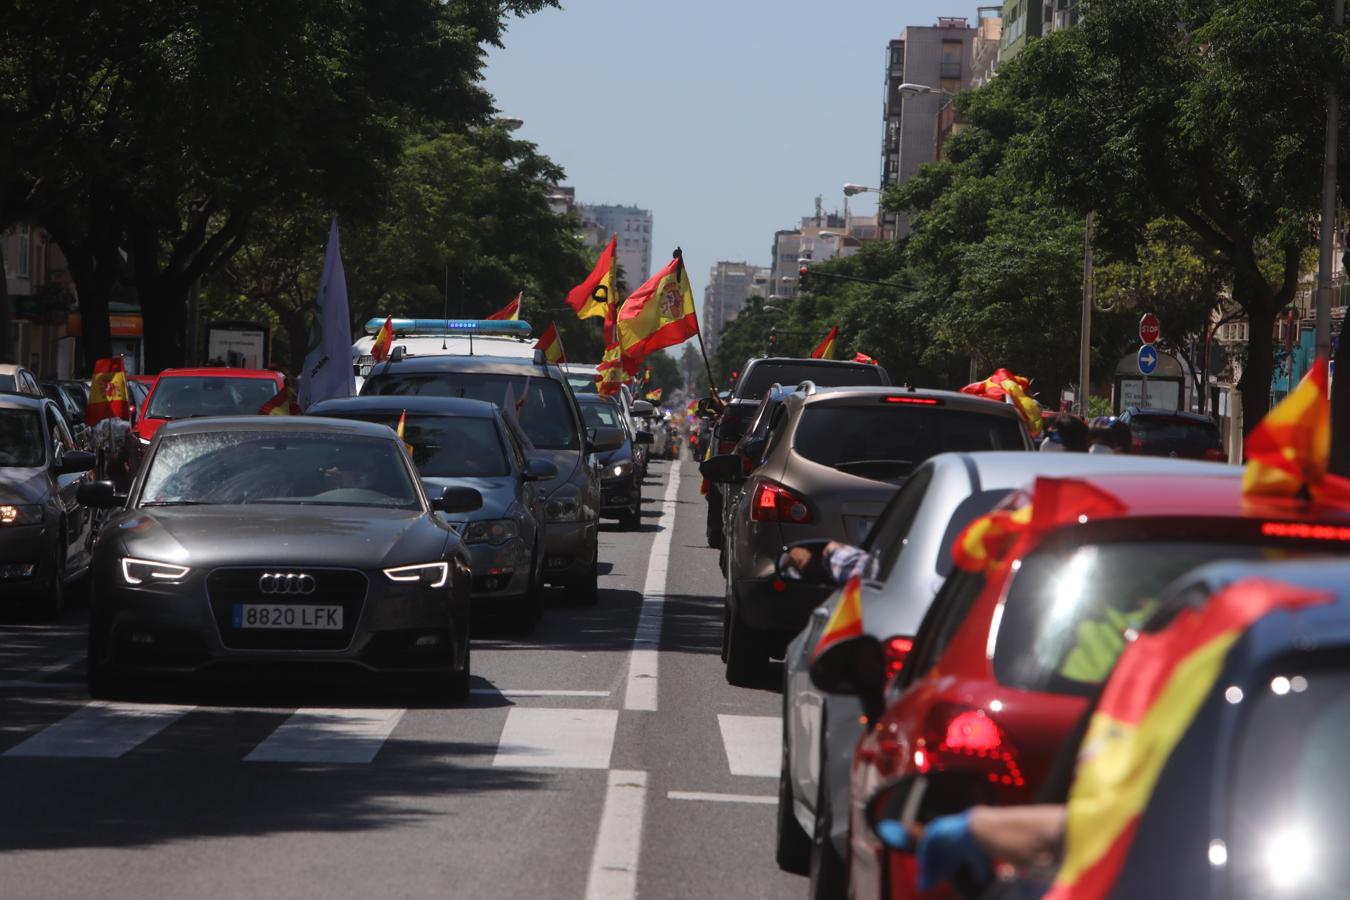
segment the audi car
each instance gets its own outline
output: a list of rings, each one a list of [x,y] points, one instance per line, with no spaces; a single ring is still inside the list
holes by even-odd
[[[429,499],[408,454],[390,427],[366,422],[308,417],[241,416],[168,422],[157,434],[128,495],[119,497],[112,482],[92,482],[79,493],[88,505],[112,509],[94,548],[89,634],[89,690],[95,698],[119,694],[146,675],[225,675],[237,672],[285,677],[342,672],[396,674],[450,700],[468,695],[470,673],[469,638],[470,558],[454,529],[435,513],[460,514],[481,506],[481,494],[468,487],[448,487]]]

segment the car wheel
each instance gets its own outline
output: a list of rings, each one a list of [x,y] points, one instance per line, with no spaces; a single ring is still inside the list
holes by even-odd
[[[776,841],[776,860],[779,867],[790,873],[804,875],[809,873],[812,850],[812,839],[799,824],[794,813],[788,765],[787,740],[785,734],[779,778]]]
[[[465,702],[470,695],[471,667],[471,645],[466,644],[464,663],[462,669],[454,669],[428,676],[421,686],[421,692],[426,696],[436,701],[455,703]]]
[[[638,530],[640,527],[640,505],[636,502],[632,507],[623,511],[619,516],[619,526],[625,530]]]
[[[87,690],[92,699],[118,699],[126,694],[126,684],[125,680],[113,674],[105,661],[106,655],[105,644],[106,636],[97,622],[91,621],[89,625],[87,644]]]
[[[723,533],[721,517],[722,513],[720,495],[716,493],[717,485],[711,485],[709,489],[707,511],[706,537],[708,547],[717,548],[721,546],[723,538]]]
[[[29,605],[29,610],[32,617],[44,621],[58,620],[61,616],[65,605],[65,576],[67,547],[64,529],[58,536],[52,560],[52,581],[46,593],[32,600]]]
[[[517,634],[532,634],[544,614],[544,590],[542,578],[536,575],[532,579],[519,611],[514,617],[515,630]]]
[[[726,679],[732,685],[744,687],[758,686],[767,674],[769,659],[766,635],[745,624],[733,610],[729,614],[729,628],[726,635]]]
[[[584,606],[595,606],[598,602],[598,541],[588,575],[572,586],[572,599],[576,604]]]
[[[844,900],[848,893],[848,867],[836,850],[830,836],[831,826],[830,812],[828,805],[826,781],[821,778],[816,806],[817,811],[814,832],[810,847],[809,870],[809,897],[813,900]]]

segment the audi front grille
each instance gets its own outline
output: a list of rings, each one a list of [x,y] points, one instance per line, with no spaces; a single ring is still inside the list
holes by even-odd
[[[220,568],[213,570],[206,579],[208,601],[224,646],[230,649],[250,650],[342,650],[350,646],[370,586],[366,575],[358,570],[298,566],[294,567],[254,567]],[[247,629],[235,627],[233,617],[235,604],[262,604],[308,606],[342,606],[342,628],[331,630]]]

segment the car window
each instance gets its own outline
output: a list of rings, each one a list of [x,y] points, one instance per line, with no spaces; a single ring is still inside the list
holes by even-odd
[[[776,448],[786,431],[788,418],[786,405],[780,405],[774,412],[770,423],[764,452],[761,458],[766,460]]]
[[[873,527],[864,545],[878,559],[877,580],[885,580],[908,539],[909,534],[933,479],[933,467],[925,466],[915,473],[888,504]]]
[[[174,419],[199,416],[253,415],[277,394],[277,383],[271,378],[237,378],[218,376],[171,376],[160,378],[154,388],[145,417],[160,419]]]
[[[505,452],[492,419],[409,413],[405,419],[404,440],[411,453],[420,475],[424,477],[496,477],[510,474]],[[371,412],[352,417],[397,428],[401,413]]]
[[[164,435],[149,464],[138,505],[143,506],[261,504],[421,508],[420,495],[393,435],[386,439],[345,433],[254,431],[229,431]]]
[[[502,406],[511,396],[517,408],[517,416],[531,443],[537,448],[552,450],[577,450],[580,446],[571,400],[563,384],[546,377],[485,372],[442,371],[426,373],[402,373],[380,374],[368,379],[362,389],[362,395],[403,395],[457,397],[488,401]]]
[[[899,675],[897,683],[902,689],[929,672],[938,662],[973,606],[985,584],[984,575],[959,571],[946,579],[929,607],[916,636],[914,647]]]
[[[46,451],[41,420],[36,411],[24,409],[0,409],[0,467],[38,468],[45,463]]]
[[[794,450],[806,459],[855,476],[893,482],[906,478],[920,463],[938,453],[1004,450],[1020,450],[1026,447],[1019,422],[1013,417],[944,407],[874,402],[863,404],[811,403],[805,408],[794,434]]]
[[[568,384],[574,392],[581,393],[597,393],[597,386],[594,374],[581,374],[568,372],[565,376]]]
[[[59,446],[61,452],[77,449],[75,443],[63,416],[49,405],[47,411],[48,427],[52,435],[54,447]]]
[[[738,399],[760,399],[776,383],[786,386],[795,386],[808,379],[820,387],[883,385],[889,383],[879,366],[850,364],[830,365],[805,365],[788,360],[781,361],[760,361],[744,375],[734,395]]]
[[[1139,416],[1132,419],[1129,424],[1132,436],[1136,436],[1145,441],[1192,443],[1218,447],[1221,443],[1218,428],[1214,424],[1157,417]]]
[[[4,374],[0,374],[0,392],[16,393],[18,390],[15,376]]]
[[[527,463],[528,459],[521,441],[510,427],[503,427],[500,432],[510,454],[514,460],[516,470],[523,470]]]

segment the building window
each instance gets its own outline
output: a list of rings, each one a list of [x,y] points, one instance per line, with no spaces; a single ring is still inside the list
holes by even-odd
[[[31,230],[29,225],[19,225],[18,233],[17,273],[20,278],[31,278]]]

